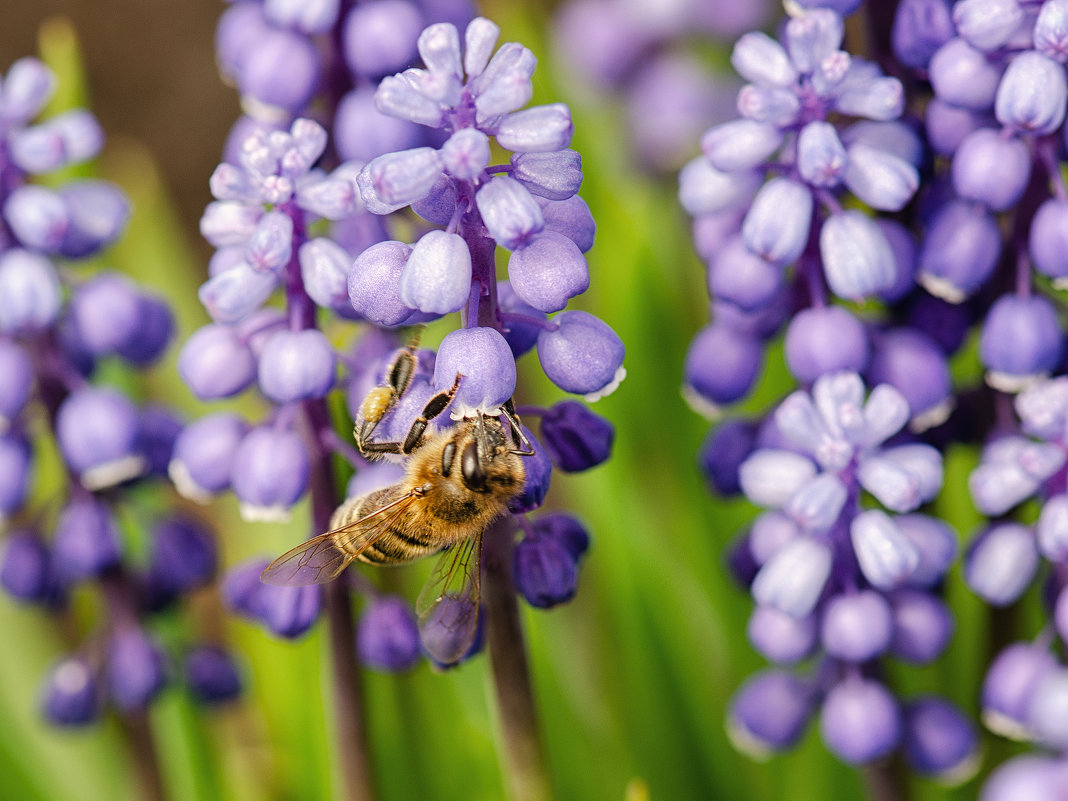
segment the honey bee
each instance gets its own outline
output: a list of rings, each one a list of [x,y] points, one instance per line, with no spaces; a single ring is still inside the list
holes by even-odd
[[[511,400],[502,406],[500,415],[479,414],[460,420],[455,426],[439,431],[428,428],[431,421],[445,410],[457,392],[462,376],[458,375],[451,388],[433,395],[412,423],[403,441],[383,442],[370,439],[376,427],[410,387],[416,364],[416,350],[413,344],[398,354],[383,385],[372,390],[365,398],[353,433],[360,451],[369,458],[393,453],[406,457],[404,478],[398,483],[344,501],[330,520],[330,530],[305,542],[279,557],[265,569],[261,578],[265,583],[294,586],[329,582],[339,576],[353,560],[379,565],[397,565],[439,552],[443,553],[416,602],[421,634],[431,621],[447,628],[445,635],[424,639],[424,647],[438,663],[453,664],[467,652],[476,634],[480,589],[482,535],[489,524],[507,512],[509,502],[523,490],[526,474],[522,457],[535,452],[521,427]]]

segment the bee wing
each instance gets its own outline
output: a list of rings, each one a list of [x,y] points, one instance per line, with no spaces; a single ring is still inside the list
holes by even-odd
[[[409,492],[350,523],[317,536],[297,546],[276,559],[261,573],[261,582],[274,585],[297,586],[326,583],[336,578],[357,556],[376,542],[403,513],[417,493]]]
[[[427,583],[421,591],[416,603],[421,639],[428,654],[439,664],[448,665],[458,662],[469,650],[477,634],[479,612],[482,533],[465,540],[442,553]]]

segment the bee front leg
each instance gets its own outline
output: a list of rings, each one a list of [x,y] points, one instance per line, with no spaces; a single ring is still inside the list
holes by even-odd
[[[361,406],[362,423],[354,427],[354,437],[360,450],[364,450],[367,441],[380,421],[394,406],[410,385],[417,363],[417,342],[412,342],[396,356],[390,368],[386,384],[377,387],[371,390],[364,399]]]
[[[449,390],[437,393],[431,397],[425,405],[421,413],[413,422],[403,442],[370,442],[357,440],[360,449],[365,455],[372,454],[408,454],[417,448],[430,421],[440,415],[451,402],[457,391],[462,376],[458,373],[455,380]]]

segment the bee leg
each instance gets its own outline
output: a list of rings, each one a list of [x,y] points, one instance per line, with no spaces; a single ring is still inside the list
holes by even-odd
[[[390,368],[386,384],[371,390],[362,402],[361,411],[362,422],[354,428],[354,437],[361,450],[381,420],[393,407],[409,387],[417,364],[417,338],[397,355]]]
[[[425,405],[420,416],[414,420],[403,442],[358,442],[363,453],[367,454],[378,453],[409,454],[417,447],[430,421],[442,413],[452,400],[458,389],[461,375],[457,374],[454,384],[448,390],[437,393],[431,397]]]
[[[532,444],[523,431],[521,426],[521,422],[515,409],[514,400],[510,397],[502,406],[502,411],[509,423],[512,430],[512,438],[516,448],[511,451],[513,454],[529,456],[534,454],[534,449]],[[525,450],[520,449],[520,445],[525,446]]]

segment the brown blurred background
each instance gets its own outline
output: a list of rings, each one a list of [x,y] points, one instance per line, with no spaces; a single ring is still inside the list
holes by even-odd
[[[209,202],[208,179],[220,157],[225,136],[239,112],[236,92],[222,84],[215,67],[213,41],[215,22],[226,6],[221,0],[0,0],[0,73],[22,56],[38,54],[37,34],[42,21],[59,14],[72,20],[79,38],[87,68],[91,105],[109,139],[134,138],[149,147],[163,172],[180,211],[183,224],[191,233],[189,240],[206,255],[210,250],[197,234],[197,223],[204,206]]]

